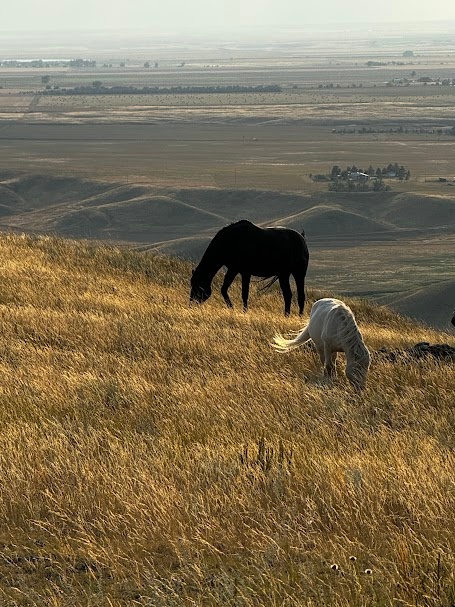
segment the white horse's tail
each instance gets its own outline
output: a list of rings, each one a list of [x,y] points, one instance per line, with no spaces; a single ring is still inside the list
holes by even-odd
[[[273,346],[276,350],[284,352],[290,350],[297,348],[310,339],[310,337],[308,329],[309,325],[308,325],[293,339],[288,339],[284,338],[281,334],[276,334],[273,340],[274,341]]]

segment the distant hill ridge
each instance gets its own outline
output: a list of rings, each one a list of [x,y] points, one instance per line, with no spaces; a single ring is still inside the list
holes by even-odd
[[[242,218],[247,218],[263,225],[282,224],[305,232],[310,240],[353,235],[360,238],[372,233],[400,231],[410,229],[446,228],[455,225],[455,199],[447,196],[432,196],[408,193],[346,193],[290,194],[264,190],[244,190],[157,188],[151,185],[140,184],[108,183],[72,177],[26,174],[13,176],[0,174],[0,212],[7,226],[38,231],[52,231],[69,237],[106,239],[151,245],[176,238],[202,237],[205,232],[213,234],[224,225]]]
[[[226,190],[215,188],[160,188],[147,184],[111,183],[80,178],[6,171],[0,174],[0,229],[55,234],[71,238],[86,238],[153,250],[167,255],[183,257],[195,261],[199,259],[213,235],[224,226],[239,219],[247,218],[263,226],[281,225],[305,232],[311,252],[326,247],[368,245],[372,242],[405,244],[407,239],[437,238],[455,234],[455,200],[449,196],[386,192],[382,193],[348,193],[320,192],[315,194],[285,193],[267,190]],[[437,295],[438,289],[417,290],[411,293],[396,293],[385,300],[401,311],[442,327],[441,298]],[[443,305],[454,306],[452,290],[444,291]]]

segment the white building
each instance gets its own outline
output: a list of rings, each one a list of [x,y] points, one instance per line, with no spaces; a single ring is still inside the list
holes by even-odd
[[[350,173],[349,174],[349,179],[353,181],[365,181],[369,180],[369,175],[365,173],[359,172],[352,172]]]

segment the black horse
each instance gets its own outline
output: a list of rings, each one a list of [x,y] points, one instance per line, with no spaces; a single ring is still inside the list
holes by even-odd
[[[454,327],[455,325],[455,308],[454,311],[453,315],[451,319],[451,323]]]
[[[252,276],[278,279],[282,291],[285,304],[285,314],[289,316],[292,296],[289,280],[291,273],[296,281],[299,313],[302,314],[305,301],[304,287],[309,258],[309,254],[304,235],[292,229],[280,227],[261,228],[246,220],[241,220],[220,230],[211,241],[202,258],[192,275],[190,300],[201,303],[210,297],[212,280],[222,266],[226,266],[227,270],[221,290],[224,299],[229,307],[233,307],[227,291],[238,273],[242,276],[242,295],[244,310],[247,310],[250,280]]]

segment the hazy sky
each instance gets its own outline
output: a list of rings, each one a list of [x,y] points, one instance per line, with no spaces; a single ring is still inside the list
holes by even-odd
[[[303,28],[313,23],[323,24],[372,22],[455,20],[455,0],[383,0],[379,2],[362,0],[282,0],[18,0],[3,0],[1,13],[0,31],[17,30],[108,29],[135,28],[158,30],[176,30],[213,31],[240,28]]]

